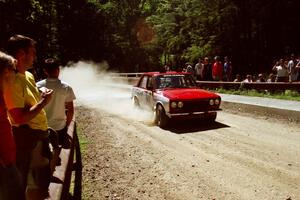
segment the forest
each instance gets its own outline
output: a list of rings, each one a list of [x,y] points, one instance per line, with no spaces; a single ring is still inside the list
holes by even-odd
[[[179,66],[186,62],[196,63],[199,57],[229,56],[232,60],[234,73],[261,73],[271,71],[274,59],[300,53],[300,32],[299,1],[295,0],[0,0],[0,48],[5,50],[5,44],[9,37],[15,34],[22,34],[31,37],[37,41],[37,49],[38,53],[37,66],[47,57],[59,58],[64,65],[71,62],[88,61],[99,63],[104,61],[109,64],[109,69],[120,72],[136,72],[156,70],[168,63],[175,66]]]

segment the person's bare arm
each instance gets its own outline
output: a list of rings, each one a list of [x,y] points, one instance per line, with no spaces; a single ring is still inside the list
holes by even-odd
[[[296,66],[295,68],[298,69],[300,69],[300,61],[299,61]]]
[[[31,120],[32,119],[47,105],[51,98],[53,91],[48,89],[47,91],[43,92],[41,96],[41,100],[36,104],[28,108],[24,107],[25,108],[14,108],[9,110],[9,113],[16,123],[21,124],[25,123]]]
[[[275,62],[277,63],[273,66],[272,71],[277,71],[276,66],[277,68],[278,62]]]
[[[73,118],[74,114],[74,104],[72,100],[71,102],[67,102],[65,103],[66,111],[66,123],[67,127],[69,126]]]

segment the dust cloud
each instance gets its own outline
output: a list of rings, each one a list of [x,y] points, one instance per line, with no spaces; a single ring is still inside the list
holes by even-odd
[[[79,62],[70,65],[67,67],[62,68],[60,75],[60,79],[66,82],[71,85],[73,89],[76,96],[75,105],[78,106],[85,106],[97,109],[101,112],[103,110],[111,114],[120,116],[120,117],[144,122],[147,123],[151,123],[152,119],[151,113],[134,108],[131,98],[131,86],[126,80],[122,80],[115,77],[113,73],[108,73],[106,68],[108,68],[106,63],[101,63],[99,64],[83,62]]]

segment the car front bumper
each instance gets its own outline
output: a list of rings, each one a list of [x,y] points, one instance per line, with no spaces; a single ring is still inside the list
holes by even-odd
[[[182,118],[186,119],[187,118],[202,118],[209,117],[215,115],[216,115],[217,112],[215,111],[219,111],[222,109],[219,109],[215,110],[199,112],[183,113],[166,113],[166,115],[170,118]]]

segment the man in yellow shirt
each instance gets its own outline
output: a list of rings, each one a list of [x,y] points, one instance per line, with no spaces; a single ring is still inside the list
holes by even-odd
[[[4,95],[5,101],[13,128],[13,132],[17,149],[17,166],[22,175],[23,187],[25,193],[28,199],[44,199],[48,193],[48,183],[44,183],[44,179],[50,179],[49,174],[47,174],[49,162],[49,159],[44,156],[42,151],[43,147],[48,146],[47,120],[45,112],[43,109],[45,105],[49,102],[53,91],[45,88],[41,94],[35,85],[35,81],[33,76],[30,72],[26,71],[32,67],[36,57],[35,41],[28,37],[20,35],[14,35],[9,39],[7,49],[9,54],[11,54],[17,61],[17,71],[14,84],[5,90]]]

